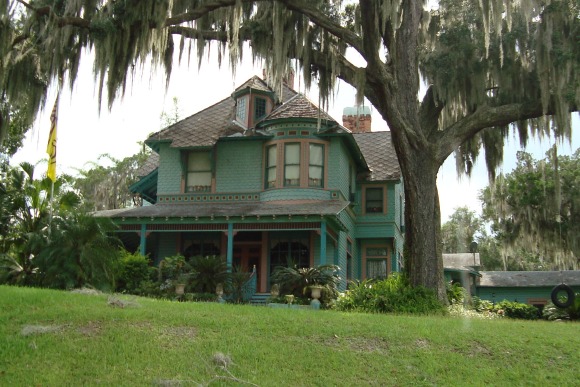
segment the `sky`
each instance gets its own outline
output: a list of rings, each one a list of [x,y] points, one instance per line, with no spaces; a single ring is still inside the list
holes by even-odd
[[[180,119],[185,118],[227,97],[235,88],[254,75],[262,76],[262,66],[252,64],[250,59],[244,60],[233,75],[226,61],[218,69],[215,49],[198,69],[197,60],[179,65],[175,58],[169,88],[165,89],[165,76],[160,68],[152,76],[149,68],[145,68],[142,76],[137,75],[134,82],[129,82],[124,97],[118,98],[109,111],[105,100],[100,113],[98,108],[97,89],[93,80],[91,55],[82,60],[78,78],[73,91],[65,87],[59,95],[57,174],[64,172],[75,174],[77,170],[90,168],[90,163],[98,161],[99,156],[105,153],[119,159],[135,154],[139,149],[138,142],[146,139],[149,134],[162,128],[161,112],[171,113],[174,108],[172,99],[177,98]],[[442,222],[446,221],[456,208],[466,206],[477,213],[481,213],[481,205],[477,198],[479,191],[487,185],[487,172],[483,158],[476,164],[471,178],[457,178],[454,155],[451,155],[440,169],[438,181],[442,218]],[[56,97],[57,89],[51,89],[45,107],[25,139],[23,148],[11,160],[12,165],[25,161],[39,164],[40,171],[46,168],[46,146],[50,124],[49,117]],[[342,124],[342,108],[355,105],[355,90],[342,81],[337,88],[334,99],[330,102],[328,113]],[[516,163],[516,152],[521,149],[517,137],[511,137],[506,144],[503,173],[511,172]],[[560,144],[558,154],[570,154],[580,146],[580,119],[576,113],[573,118],[573,133],[572,144]],[[527,151],[533,154],[536,159],[545,157],[545,153],[553,144],[553,139],[533,140],[528,144]],[[372,131],[388,130],[388,126],[372,106]],[[315,87],[308,92],[296,76],[295,90],[305,93],[314,103],[318,105],[318,93]]]

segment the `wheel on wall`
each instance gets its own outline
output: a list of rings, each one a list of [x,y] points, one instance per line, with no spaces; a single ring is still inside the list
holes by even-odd
[[[573,289],[569,286],[565,284],[561,284],[554,287],[551,293],[551,299],[554,305],[560,308],[566,308],[570,306],[574,303],[574,299],[575,295]],[[563,302],[557,297],[562,291],[566,293],[567,299]]]

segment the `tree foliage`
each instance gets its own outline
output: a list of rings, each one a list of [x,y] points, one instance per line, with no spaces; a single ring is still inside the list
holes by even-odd
[[[475,239],[476,234],[481,232],[483,228],[483,222],[475,212],[466,207],[460,207],[455,209],[454,213],[450,217],[448,221],[442,226],[442,237],[443,253],[461,253],[470,252],[470,244],[477,239]]]
[[[117,253],[116,240],[107,234],[114,229],[109,219],[97,219],[82,213],[79,209],[81,205],[80,197],[72,190],[70,176],[61,176],[52,187],[51,180],[45,177],[35,178],[35,168],[27,162],[15,167],[8,167],[6,177],[0,183],[0,282],[61,288],[77,287],[87,284],[110,287],[113,281],[112,268]],[[51,202],[51,190],[53,197]]]
[[[521,261],[533,262],[536,269],[553,270],[579,269],[580,265],[580,148],[571,156],[558,156],[554,146],[543,160],[534,160],[530,154],[519,151],[517,166],[510,174],[498,176],[494,183],[484,189],[481,196],[484,218],[492,223],[492,229],[496,234],[502,248],[502,255],[507,268],[507,260]]]
[[[92,162],[90,168],[77,171],[79,175],[74,180],[74,186],[79,192],[83,198],[88,209],[94,211],[123,208],[139,204],[135,202],[138,200],[130,190],[130,186],[138,181],[139,168],[143,166],[149,156],[150,152],[143,147],[141,151],[133,155],[121,159],[117,159],[105,153],[98,158],[101,163]],[[102,165],[103,160],[110,162],[109,166]]]
[[[306,86],[316,81],[324,101],[331,93],[338,78],[356,87],[359,101],[365,95],[389,125],[405,183],[406,265],[411,283],[435,289],[440,299],[445,300],[439,231],[440,215],[436,184],[437,171],[447,157],[457,150],[459,170],[469,172],[482,144],[491,176],[502,157],[504,139],[511,123],[515,124],[524,143],[528,133],[554,132],[557,138],[567,138],[570,132],[570,113],[580,107],[580,51],[577,38],[580,32],[580,10],[577,0],[545,2],[537,0],[441,0],[436,9],[426,10],[422,1],[392,0],[373,0],[354,2],[327,0],[288,0],[266,1],[234,0],[131,0],[117,1],[89,0],[1,0],[0,6],[0,87],[10,102],[29,101],[27,116],[32,118],[45,99],[47,87],[53,83],[62,85],[67,77],[72,87],[76,79],[81,56],[88,48],[94,52],[94,70],[100,96],[105,94],[109,105],[125,92],[127,80],[139,74],[143,64],[150,60],[154,68],[162,64],[169,82],[174,48],[178,47],[180,59],[184,54],[201,59],[212,41],[217,41],[220,61],[227,54],[234,65],[241,56],[244,41],[250,41],[252,58],[263,60],[272,86],[278,88],[292,63],[301,69]],[[420,76],[428,82],[429,88],[423,97],[419,96]],[[362,58],[363,65],[359,66],[350,61],[347,53],[354,53]]]

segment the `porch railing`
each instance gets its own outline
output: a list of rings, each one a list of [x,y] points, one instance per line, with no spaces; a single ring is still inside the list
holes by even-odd
[[[256,267],[254,264],[250,277],[242,287],[242,298],[244,302],[249,302],[254,295],[257,291],[257,280]]]

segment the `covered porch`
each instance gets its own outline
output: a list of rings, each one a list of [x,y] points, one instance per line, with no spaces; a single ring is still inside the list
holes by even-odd
[[[186,258],[196,256],[217,255],[225,257],[229,269],[236,267],[248,272],[256,271],[257,292],[268,292],[270,288],[270,276],[277,266],[289,266],[308,267],[329,264],[345,267],[347,262],[341,262],[341,257],[346,257],[346,251],[340,255],[340,250],[346,250],[346,229],[340,220],[339,214],[347,208],[348,202],[336,200],[292,202],[279,203],[271,202],[255,203],[251,206],[234,203],[220,204],[219,206],[190,204],[161,204],[125,210],[102,211],[96,215],[111,217],[119,227],[120,236],[130,248],[150,257],[156,264],[166,257],[182,253]]]

